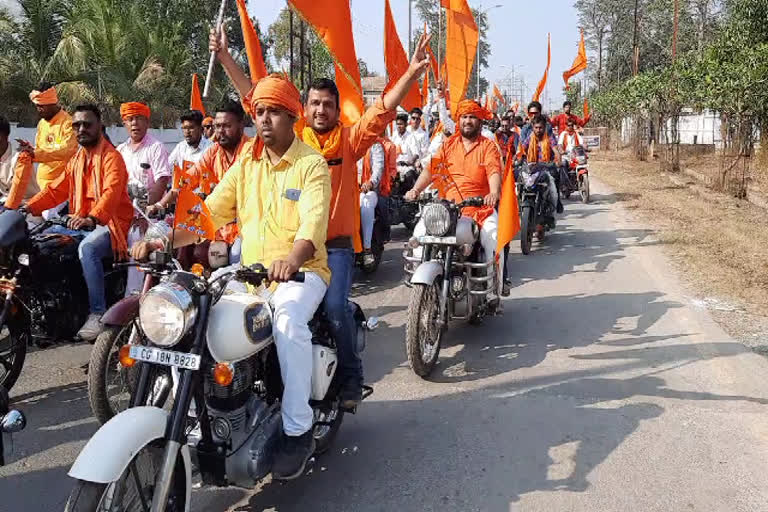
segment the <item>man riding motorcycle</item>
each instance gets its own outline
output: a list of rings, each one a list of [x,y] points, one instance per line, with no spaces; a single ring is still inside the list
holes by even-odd
[[[442,172],[448,179],[446,186],[446,199],[458,202],[474,196],[484,196],[484,204],[482,208],[465,208],[461,214],[471,217],[481,226],[480,241],[483,247],[486,263],[494,260],[497,241],[498,215],[495,209],[500,197],[501,189],[501,156],[495,142],[481,135],[482,121],[492,119],[492,114],[474,100],[464,100],[458,104],[457,112],[459,132],[450,137],[441,147],[436,156],[447,168]],[[432,169],[424,169],[413,188],[406,195],[406,199],[415,200],[433,181]],[[414,237],[426,234],[426,229],[421,220],[414,231]],[[504,267],[503,255],[499,255],[498,274],[499,291],[501,291],[501,274],[499,270]]]
[[[206,200],[215,229],[237,219],[243,239],[243,264],[261,263],[268,267],[269,280],[278,284],[271,297],[274,314],[273,328],[284,385],[282,412],[285,441],[275,458],[272,474],[277,479],[292,479],[301,475],[315,448],[312,432],[313,412],[309,404],[311,389],[312,357],[311,333],[308,324],[324,297],[330,278],[325,242],[327,233],[331,192],[331,179],[326,161],[294,134],[293,127],[301,111],[300,94],[292,83],[278,74],[260,80],[248,97],[259,137],[248,144],[238,162],[232,166]],[[136,243],[131,254],[138,260],[145,260],[151,250],[162,247],[162,240]],[[193,244],[198,238],[189,231],[176,229],[174,247]],[[300,269],[306,274],[304,283],[288,281]]]
[[[378,192],[386,173],[385,162],[385,153],[383,145],[378,142],[373,144],[364,158],[358,161],[358,173],[360,188],[360,209],[364,256],[364,264],[371,264],[374,259],[371,249],[376,210],[378,202]]]
[[[359,213],[359,187],[357,181],[356,164],[395,118],[397,107],[431,62],[425,52],[429,39],[425,33],[420,40],[408,69],[392,88],[386,87],[388,92],[363,114],[362,118],[353,126],[345,127],[340,123],[341,105],[339,91],[332,79],[318,78],[310,84],[304,108],[306,126],[298,132],[298,137],[322,154],[328,163],[331,174],[331,206],[327,236],[328,260],[332,275],[324,305],[338,348],[340,374],[344,382],[341,394],[343,408],[352,408],[361,402],[363,381],[362,364],[358,349],[354,319],[348,304],[355,261],[355,250],[360,250],[358,217]],[[222,30],[217,33],[212,29],[208,48],[215,53],[239,93],[246,101],[252,83],[229,53],[226,33]]]
[[[589,114],[583,119],[571,113],[572,105],[571,101],[568,100],[563,103],[563,112],[555,117],[551,120],[552,124],[557,128],[559,133],[561,134],[566,130],[568,120],[572,121],[580,127],[584,127],[589,122],[591,115]]]
[[[520,145],[517,157],[518,162],[525,160],[531,166],[540,163],[554,163],[561,162],[562,156],[554,137],[546,134],[546,127],[548,123],[542,116],[535,116],[532,121],[532,130]],[[562,203],[559,197],[559,173],[556,172],[554,177],[550,173],[553,194],[551,195],[552,204],[556,206],[557,213],[563,213],[563,208]]]
[[[35,216],[69,199],[70,207],[69,229],[58,226],[51,227],[46,232],[67,234],[81,239],[78,251],[89,296],[90,315],[78,334],[82,340],[93,341],[101,331],[100,318],[106,310],[103,259],[114,255],[121,257],[127,254],[126,236],[133,217],[133,208],[127,192],[128,174],[122,156],[102,135],[101,113],[95,105],[79,105],[75,110],[72,125],[80,146],[75,154],[68,162],[63,173],[28,202],[27,209]]]
[[[581,138],[575,129],[575,122],[570,118],[566,123],[566,129],[560,133],[558,144],[562,152],[565,154],[569,153],[574,147],[582,145],[581,142]]]

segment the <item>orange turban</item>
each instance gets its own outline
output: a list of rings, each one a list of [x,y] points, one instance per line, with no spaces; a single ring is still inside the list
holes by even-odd
[[[493,114],[478,103],[477,101],[464,99],[457,105],[457,121],[461,116],[468,115],[472,115],[482,120],[490,120],[493,118]]]
[[[52,87],[44,91],[33,90],[29,95],[29,97],[33,104],[38,105],[53,105],[58,103],[58,98],[57,93],[54,87]]]
[[[146,104],[138,102],[128,102],[122,104],[120,108],[120,114],[123,119],[132,117],[137,116],[142,116],[149,119],[151,115],[151,110]]]
[[[293,83],[287,78],[280,74],[272,74],[260,80],[251,91],[246,98],[246,102],[250,105],[254,112],[257,104],[263,103],[283,108],[288,111],[295,117],[301,117],[302,113],[302,107],[300,93]]]
[[[214,121],[213,117],[209,116],[207,116],[203,119],[202,124],[204,125],[208,122],[210,121],[212,124]]]

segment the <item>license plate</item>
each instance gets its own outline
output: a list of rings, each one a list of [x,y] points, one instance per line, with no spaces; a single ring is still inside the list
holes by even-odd
[[[161,365],[170,366],[186,369],[196,370],[200,369],[201,359],[199,355],[184,353],[137,345],[133,345],[130,349],[130,357],[137,360]]]
[[[447,237],[425,236],[418,237],[421,244],[441,244],[456,245],[456,236]]]

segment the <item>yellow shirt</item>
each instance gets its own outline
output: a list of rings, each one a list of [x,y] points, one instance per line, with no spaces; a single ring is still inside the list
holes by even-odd
[[[206,201],[216,229],[236,219],[242,239],[242,265],[260,263],[267,267],[275,260],[287,258],[293,247],[295,240],[307,240],[312,242],[315,248],[315,255],[305,263],[301,270],[315,272],[328,283],[330,278],[325,244],[328,226],[331,192],[330,174],[325,158],[296,137],[278,164],[273,166],[264,149],[260,158],[254,155],[253,146],[255,139],[244,148],[240,158],[226,173]]]
[[[72,117],[62,108],[49,122],[42,118],[38,124],[35,145],[35,162],[39,163],[37,171],[37,181],[41,191],[49,183],[53,182],[64,170],[67,163],[77,150],[78,144],[72,126]]]

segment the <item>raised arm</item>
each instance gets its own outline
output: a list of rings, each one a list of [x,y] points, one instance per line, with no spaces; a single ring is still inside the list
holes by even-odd
[[[235,61],[229,53],[228,42],[225,25],[223,23],[220,31],[217,37],[215,29],[211,29],[209,37],[209,50],[215,53],[218,59],[241,98],[245,98],[252,88],[252,84],[250,79]]]
[[[425,33],[421,36],[411,60],[408,70],[404,73],[396,83],[383,97],[384,108],[388,110],[395,110],[405,97],[411,88],[421,76],[430,64],[430,60],[427,54],[426,49],[429,43],[429,35]]]

